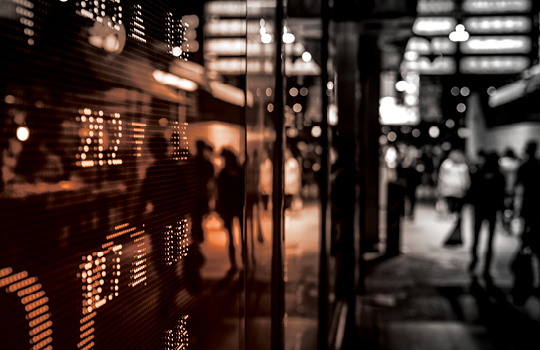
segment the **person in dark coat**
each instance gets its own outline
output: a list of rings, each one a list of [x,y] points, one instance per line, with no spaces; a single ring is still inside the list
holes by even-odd
[[[473,273],[478,261],[477,249],[482,225],[484,221],[488,221],[489,233],[484,266],[484,276],[489,276],[490,266],[493,254],[493,242],[497,217],[497,211],[504,210],[505,188],[505,178],[499,169],[498,160],[498,156],[494,153],[487,155],[485,164],[474,174],[471,180],[471,186],[467,194],[467,201],[474,206],[474,236],[471,251],[472,260],[469,266],[469,271]]]
[[[234,241],[233,229],[234,218],[238,217],[240,225],[242,256],[243,258],[243,213],[244,191],[244,171],[242,167],[239,163],[235,154],[230,149],[222,149],[221,156],[224,160],[224,166],[217,179],[217,185],[218,199],[216,205],[216,210],[223,220],[224,227],[227,231],[229,239],[228,251],[231,270],[237,270],[236,255],[236,251]]]
[[[516,203],[516,210],[524,221],[524,231],[522,237],[524,247],[529,247],[536,256],[540,259],[540,161],[536,158],[537,146],[536,142],[532,141],[528,143],[526,150],[527,159],[518,169],[514,193],[522,193],[521,206]],[[540,295],[538,288],[535,294]]]
[[[206,155],[206,153],[213,151],[212,147],[199,139],[196,143],[197,153],[193,160],[195,174],[194,175],[196,196],[195,197],[195,205],[192,226],[192,236],[195,241],[202,242],[204,241],[204,236],[202,224],[203,217],[209,213],[209,202],[213,194],[215,183],[214,167],[213,165]]]

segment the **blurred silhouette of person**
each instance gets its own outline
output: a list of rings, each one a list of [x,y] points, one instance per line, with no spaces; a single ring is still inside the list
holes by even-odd
[[[298,160],[294,157],[290,149],[287,148],[285,151],[284,174],[284,209],[291,209],[294,197],[300,193],[300,183],[301,179],[300,168]]]
[[[246,180],[245,184],[246,188],[246,196],[245,213],[246,221],[249,220],[251,229],[250,233],[252,249],[256,235],[259,242],[263,241],[260,218],[260,195],[259,191],[260,169],[259,158],[257,148],[253,152],[251,157],[248,156],[246,164]],[[254,213],[256,213],[256,217],[254,217]]]
[[[234,224],[234,218],[238,216],[240,229],[242,260],[244,257],[244,252],[243,217],[244,189],[244,172],[242,167],[239,163],[235,154],[230,149],[223,149],[220,155],[224,160],[224,166],[217,178],[217,188],[218,198],[216,206],[216,210],[224,221],[224,228],[227,230],[229,241],[228,249],[231,271],[237,270],[236,253],[233,230]]]
[[[264,150],[262,158],[263,159],[260,164],[259,177],[260,175],[259,184],[259,190],[261,194],[262,203],[264,208],[264,210],[268,210],[268,206],[272,192],[272,187],[273,167],[272,162],[268,156],[268,151]]]
[[[526,151],[527,159],[518,169],[515,187],[515,192],[521,196],[521,206],[516,204],[516,210],[524,221],[524,231],[522,235],[523,247],[529,247],[536,256],[540,259],[540,166],[540,162],[536,157],[536,153],[538,145],[535,141],[530,141],[527,145]],[[538,296],[538,289],[536,293]]]
[[[505,206],[502,215],[502,221],[506,234],[512,234],[511,229],[511,220],[513,215],[514,205],[514,188],[518,169],[521,163],[519,159],[515,155],[512,149],[507,148],[503,157],[502,156],[499,160],[500,169],[505,177],[506,186],[505,187]]]
[[[450,213],[460,217],[461,210],[463,205],[463,199],[465,196],[470,185],[470,178],[469,169],[466,163],[464,154],[459,150],[452,150],[447,157],[442,163],[439,170],[438,189],[440,196],[445,199]]]
[[[168,314],[170,306],[170,298],[166,295],[172,286],[180,286],[180,281],[175,272],[175,268],[171,267],[170,257],[165,254],[164,245],[167,238],[167,233],[175,230],[179,221],[185,218],[187,214],[184,187],[184,169],[174,160],[168,156],[168,143],[164,136],[155,134],[149,140],[148,145],[150,152],[155,160],[147,170],[141,188],[141,195],[146,231],[150,237],[152,248],[150,259],[155,270],[159,288],[158,301],[158,313],[163,316]]]
[[[212,147],[203,141],[199,139],[196,143],[197,153],[193,160],[195,175],[195,189],[196,193],[195,200],[195,205],[192,223],[192,236],[195,241],[202,242],[204,241],[204,234],[202,225],[203,217],[209,213],[209,202],[213,195],[215,184],[214,166],[209,159],[208,153],[212,153],[213,151]]]
[[[403,179],[405,193],[404,193],[409,203],[406,215],[410,220],[414,220],[414,210],[416,202],[416,191],[422,180],[422,175],[418,168],[421,168],[417,158],[417,149],[413,146],[409,146],[398,163],[398,176]]]
[[[474,206],[474,232],[473,243],[471,247],[471,262],[469,266],[469,271],[473,272],[478,262],[478,255],[477,250],[481,228],[484,221],[488,221],[488,238],[484,266],[484,276],[489,276],[489,271],[493,254],[493,242],[498,211],[504,209],[505,187],[505,180],[504,176],[499,169],[498,160],[498,156],[494,153],[486,155],[486,162],[473,176],[471,182],[471,186],[467,194],[467,201]]]

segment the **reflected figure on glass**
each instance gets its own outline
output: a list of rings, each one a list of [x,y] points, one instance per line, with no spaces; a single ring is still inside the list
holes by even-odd
[[[246,188],[246,202],[245,204],[246,208],[245,212],[246,217],[246,221],[250,221],[250,234],[252,249],[256,235],[259,242],[263,242],[263,238],[261,230],[261,223],[260,208],[259,204],[260,200],[259,188],[260,170],[259,158],[257,149],[255,149],[251,157],[248,157],[246,164],[246,180],[245,184]],[[251,256],[254,262],[255,257]]]
[[[244,190],[244,171],[238,160],[236,155],[230,149],[223,149],[220,155],[224,161],[224,166],[217,178],[217,192],[218,196],[216,204],[216,211],[221,217],[228,235],[228,252],[231,272],[237,270],[236,253],[234,238],[234,219],[238,217],[240,232],[240,242],[243,259],[244,255],[244,250],[243,243],[244,239],[243,228],[243,212]]]
[[[471,182],[471,186],[467,194],[468,202],[474,206],[474,232],[473,243],[471,247],[471,261],[469,267],[470,272],[474,271],[478,262],[477,248],[478,246],[481,228],[484,221],[488,222],[488,234],[487,246],[484,264],[483,276],[489,276],[492,257],[493,255],[493,243],[497,218],[497,212],[504,209],[505,189],[505,180],[504,176],[499,169],[498,161],[498,157],[494,152],[487,155],[485,164],[473,175]]]
[[[300,191],[301,183],[301,179],[300,166],[298,160],[295,158],[290,149],[287,148],[285,151],[284,174],[284,190],[285,194],[284,201],[284,209],[293,209],[293,200],[299,195]]]
[[[262,203],[265,211],[269,209],[270,198],[272,194],[272,177],[273,167],[271,159],[268,156],[269,152],[266,150],[264,150],[262,156],[262,160],[260,164],[259,177],[259,189],[261,196]]]
[[[196,192],[195,203],[195,210],[192,222],[192,236],[195,241],[201,242],[205,241],[202,223],[204,216],[208,214],[210,210],[209,203],[214,197],[215,183],[214,167],[212,163],[209,159],[213,151],[212,147],[202,140],[198,140],[196,143],[197,153],[193,159],[195,175],[195,188]]]
[[[159,315],[167,315],[170,307],[170,299],[165,292],[173,285],[179,286],[179,280],[167,254],[165,245],[169,231],[175,230],[179,221],[185,218],[186,214],[182,201],[185,200],[183,190],[183,170],[179,164],[169,156],[168,151],[169,145],[166,139],[161,135],[155,134],[149,140],[148,145],[150,152],[155,159],[151,166],[146,170],[146,175],[142,183],[141,194],[146,230],[150,237],[152,249],[150,260],[156,273],[156,284],[159,285],[158,308]]]

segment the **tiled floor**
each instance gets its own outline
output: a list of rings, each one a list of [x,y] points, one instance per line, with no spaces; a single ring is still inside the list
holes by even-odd
[[[540,349],[540,301],[532,296],[524,306],[516,306],[510,295],[513,279],[508,267],[519,243],[519,237],[507,235],[498,229],[495,240],[494,259],[491,270],[492,280],[467,274],[472,225],[470,209],[466,209],[463,225],[464,246],[456,248],[445,248],[442,243],[452,225],[452,220],[436,212],[432,206],[420,204],[417,209],[415,221],[402,221],[402,254],[392,258],[375,259],[367,263],[366,294],[358,297],[356,316],[358,328],[357,341],[350,344],[353,349],[423,350],[472,349],[486,350],[497,349]],[[480,260],[478,275],[483,265]]]

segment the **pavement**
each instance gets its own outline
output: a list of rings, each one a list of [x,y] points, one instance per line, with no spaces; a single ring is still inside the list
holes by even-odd
[[[470,261],[470,247],[472,239],[472,212],[470,208],[465,208],[462,228],[464,244],[459,247],[445,248],[443,243],[453,224],[453,218],[437,212],[431,203],[419,203],[415,211],[415,220],[402,219],[401,240],[401,254],[393,257],[367,255],[366,294],[358,296],[355,314],[357,328],[356,341],[347,344],[344,348],[359,349],[404,350],[443,350],[540,349],[540,301],[535,297],[530,297],[524,305],[515,305],[510,293],[514,281],[509,266],[520,242],[519,234],[507,234],[499,225],[496,230],[490,279],[481,275],[487,232],[482,232],[479,248],[480,261],[474,274],[468,273],[467,268]]]

